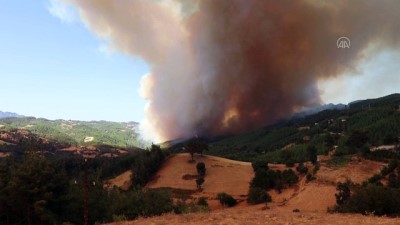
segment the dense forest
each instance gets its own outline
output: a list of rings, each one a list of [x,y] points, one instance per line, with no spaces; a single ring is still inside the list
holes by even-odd
[[[175,206],[172,201],[171,193],[167,190],[147,190],[141,188],[157,170],[166,156],[159,146],[153,145],[146,151],[139,151],[123,155],[117,158],[111,159],[100,158],[86,159],[79,157],[64,157],[60,156],[48,157],[29,151],[25,152],[22,158],[9,157],[0,160],[0,224],[83,224],[86,217],[89,224],[108,222],[123,219],[133,219],[139,216],[145,216],[158,215],[165,212],[173,211]],[[135,170],[135,176],[131,177],[135,185],[126,192],[116,188],[110,190],[103,187],[104,180],[130,169]]]
[[[346,107],[342,109],[330,109],[311,115],[302,118],[296,117],[253,131],[210,142],[210,151],[207,153],[238,160],[251,161],[259,159],[265,160],[269,162],[277,162],[281,163],[294,162],[301,162],[307,160],[307,149],[310,145],[316,147],[319,154],[327,154],[334,146],[338,155],[354,154],[358,151],[367,151],[369,147],[384,145],[398,145],[400,140],[400,94],[395,94],[384,97],[375,99],[359,101],[350,104]]]

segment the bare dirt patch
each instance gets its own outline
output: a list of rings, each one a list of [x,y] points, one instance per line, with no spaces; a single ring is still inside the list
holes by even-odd
[[[117,187],[122,189],[123,190],[128,190],[132,184],[131,180],[132,172],[133,171],[129,170],[112,179],[105,181],[105,182],[104,186],[107,188]]]
[[[379,162],[362,159],[358,160],[351,160],[345,165],[337,167],[328,166],[324,162],[321,167],[316,176],[318,180],[323,181],[330,182],[335,185],[337,182],[345,182],[347,178],[356,183],[361,183],[369,178],[373,175],[379,173],[382,168],[387,164]]]

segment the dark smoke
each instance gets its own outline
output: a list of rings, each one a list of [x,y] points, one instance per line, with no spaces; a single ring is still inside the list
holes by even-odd
[[[149,100],[144,125],[152,127],[158,138],[162,140],[195,135],[215,135],[240,132],[264,126],[279,119],[287,117],[301,108],[313,105],[321,102],[317,84],[318,80],[337,76],[350,71],[356,71],[359,64],[364,60],[383,50],[400,48],[400,1],[392,0],[312,1],[302,0],[217,0],[182,1],[174,0],[157,1],[153,0],[110,1],[106,0],[70,0],[77,6],[84,21],[97,34],[110,40],[114,47],[128,54],[141,57],[151,65],[151,73],[143,81],[144,96]],[[352,46],[348,49],[337,49],[336,40],[342,36],[350,38]]]

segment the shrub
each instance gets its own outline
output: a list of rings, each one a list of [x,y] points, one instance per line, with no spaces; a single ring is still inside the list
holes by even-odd
[[[179,214],[191,213],[196,212],[205,212],[209,211],[208,205],[201,205],[197,203],[193,202],[186,203],[186,202],[179,200],[174,206],[174,213]]]
[[[335,208],[336,211],[341,212],[360,213],[365,214],[372,213],[376,215],[398,215],[400,212],[400,190],[398,189],[385,187],[374,184],[369,184],[365,186],[354,186],[352,189],[353,194],[349,197],[348,201],[338,204]]]
[[[298,177],[293,170],[289,169],[288,170],[284,170],[282,173],[282,178],[283,182],[289,185],[292,185],[298,182]]]
[[[140,209],[141,207],[141,215],[146,217],[151,216],[160,215],[164,213],[169,212],[173,210],[173,203],[171,195],[167,190],[156,190],[148,189],[139,196],[138,202],[142,203]]]
[[[336,189],[339,192],[335,194],[337,205],[341,205],[346,203],[350,198],[351,196],[350,187],[352,184],[353,183],[349,180],[348,180],[344,183],[339,182]]]
[[[293,167],[295,163],[293,160],[290,160],[285,163],[286,167]]]
[[[206,172],[206,168],[204,163],[203,162],[199,162],[198,164],[197,162],[196,168],[199,175],[199,176],[203,176],[201,177],[205,176]]]
[[[376,174],[374,175],[370,178],[368,179],[368,183],[377,183],[382,179],[382,175],[380,174]]]
[[[303,165],[305,164],[301,163],[296,167],[296,170],[301,174],[307,174],[308,170],[308,168]]]
[[[257,172],[257,170],[262,169],[268,170],[269,169],[268,164],[268,162],[263,160],[256,160],[252,162],[252,167],[254,172]]]
[[[309,147],[308,145],[307,151],[308,157],[310,161],[314,164],[317,162],[317,150],[315,146],[311,145]]]
[[[205,181],[203,177],[200,177],[196,179],[197,188],[200,189],[201,189],[201,187],[204,182]]]
[[[315,179],[315,177],[314,177],[309,173],[307,173],[306,178],[307,182],[309,182]]]
[[[225,206],[232,207],[236,205],[237,204],[237,200],[232,197],[232,196],[226,193],[222,192],[223,193],[218,193],[217,198],[220,202],[221,204]]]
[[[197,205],[208,207],[208,203],[206,198],[204,197],[200,197],[197,202]]]
[[[251,182],[251,187],[257,187],[262,189],[266,189],[273,188],[275,185],[276,176],[276,172],[272,170],[268,170],[260,169],[262,170],[257,170],[253,179]]]
[[[388,166],[389,173],[394,171],[399,164],[399,161],[395,159],[391,160]]]
[[[247,202],[251,204],[258,204],[266,202],[270,202],[272,200],[270,195],[263,190],[264,189],[258,188],[252,188],[252,186],[249,190],[248,195]]]
[[[319,163],[315,164],[315,165],[313,169],[313,174],[315,175],[319,169],[320,168],[320,164]]]

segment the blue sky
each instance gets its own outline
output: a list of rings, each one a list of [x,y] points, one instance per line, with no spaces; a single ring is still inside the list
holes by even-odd
[[[9,111],[21,114],[52,119],[106,120],[115,121],[140,121],[143,117],[145,101],[139,96],[138,92],[141,76],[149,71],[146,64],[140,60],[117,53],[111,53],[106,50],[105,44],[94,35],[76,18],[72,18],[68,21],[57,18],[49,13],[50,1],[41,1],[11,0],[13,1],[2,1],[0,8],[0,111]]]

